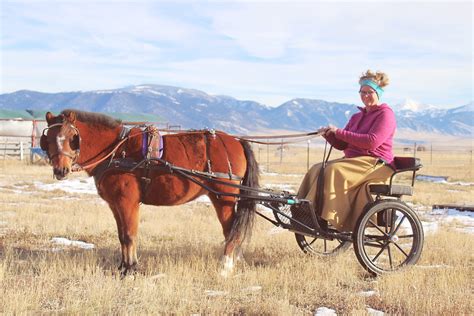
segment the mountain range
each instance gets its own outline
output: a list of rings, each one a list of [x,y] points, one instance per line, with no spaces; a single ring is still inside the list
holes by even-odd
[[[150,84],[131,86],[119,89],[107,90],[48,93],[25,90],[0,95],[0,108],[12,110],[46,110],[58,112],[66,108],[73,108],[88,111],[107,113],[151,114],[170,124],[192,129],[212,128],[234,133],[246,134],[253,132],[277,130],[294,131],[313,131],[321,126],[332,124],[342,128],[350,116],[358,110],[356,105],[321,100],[296,98],[288,101],[277,107],[270,107],[254,101],[242,101],[229,96],[211,95],[198,90]],[[409,104],[392,106],[397,117],[398,130],[434,133],[468,137],[472,136],[474,129],[474,103],[472,102],[463,106],[449,109],[441,109],[432,107]]]

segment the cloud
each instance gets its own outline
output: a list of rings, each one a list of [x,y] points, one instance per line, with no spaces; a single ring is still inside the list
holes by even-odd
[[[333,101],[358,103],[357,76],[367,68],[384,70],[391,76],[392,83],[387,90],[386,99],[391,102],[412,98],[424,102],[442,105],[468,103],[472,98],[472,2],[446,2],[306,2],[260,1],[250,2],[138,1],[98,1],[85,3],[77,1],[40,1],[2,2],[1,64],[1,93],[27,88],[44,91],[83,90],[117,88],[125,85],[146,83],[167,84],[199,89],[218,94],[226,94],[242,99],[252,99],[266,104],[277,105],[294,97],[318,98]]]

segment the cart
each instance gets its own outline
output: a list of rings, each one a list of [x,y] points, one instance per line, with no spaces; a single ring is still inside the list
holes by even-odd
[[[423,247],[424,237],[422,224],[414,210],[408,205],[402,201],[402,196],[412,196],[415,179],[415,173],[422,167],[421,162],[418,158],[410,157],[394,157],[394,172],[390,178],[388,184],[377,184],[369,185],[370,191],[375,197],[374,202],[366,205],[352,232],[340,232],[330,227],[322,221],[315,207],[310,201],[303,199],[298,199],[295,195],[288,192],[277,192],[266,190],[255,189],[221,180],[206,173],[186,169],[171,165],[164,161],[159,161],[171,171],[185,177],[217,195],[226,196],[233,196],[241,200],[251,199],[269,210],[273,217],[267,212],[257,209],[257,214],[274,225],[287,230],[295,234],[297,244],[302,251],[308,254],[314,254],[324,256],[333,256],[347,250],[352,243],[357,258],[361,265],[372,275],[379,275],[398,270],[408,265],[416,264],[420,257]],[[244,194],[233,194],[217,192],[202,183],[196,178],[201,178],[227,185],[240,188]],[[411,185],[401,185],[394,182],[396,176],[404,172],[411,172]]]

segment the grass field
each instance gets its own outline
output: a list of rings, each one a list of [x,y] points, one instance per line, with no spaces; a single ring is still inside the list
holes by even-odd
[[[252,239],[244,247],[245,262],[237,265],[234,276],[224,279],[218,275],[224,237],[212,206],[205,203],[191,203],[178,207],[160,207],[142,206],[139,245],[140,270],[135,276],[120,280],[116,269],[119,259],[119,246],[114,219],[110,210],[96,195],[64,192],[60,190],[47,191],[38,189],[38,183],[54,183],[50,166],[35,166],[5,159],[0,165],[0,271],[1,297],[0,314],[49,313],[74,314],[260,314],[285,315],[313,314],[322,307],[332,309],[338,314],[366,315],[373,309],[387,314],[424,315],[469,315],[474,313],[474,300],[472,280],[474,264],[474,250],[473,235],[457,230],[462,223],[443,223],[440,229],[426,234],[424,251],[418,264],[393,274],[372,279],[360,266],[352,249],[334,258],[309,257],[300,251],[291,233],[275,230],[271,224],[261,219],[257,219]],[[449,176],[449,180],[460,184],[444,185],[425,182],[417,182],[415,196],[407,200],[417,205],[430,206],[434,203],[459,203],[474,204],[473,185],[462,185],[474,182],[470,157],[448,152],[428,164],[429,157],[421,157],[426,167],[419,173]],[[263,186],[283,187],[296,190],[306,170],[306,148],[285,151],[281,164],[278,150],[268,155],[269,172],[262,175]],[[52,237],[62,237],[94,244],[95,248],[91,250],[54,244]],[[313,148],[310,154],[312,164],[320,160],[321,151]],[[260,152],[261,167],[266,168],[266,157]],[[74,174],[72,178],[82,179],[85,174]]]

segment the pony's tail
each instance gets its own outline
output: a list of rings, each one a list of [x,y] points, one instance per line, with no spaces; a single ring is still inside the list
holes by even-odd
[[[235,238],[239,238],[241,242],[252,233],[251,232],[256,212],[256,201],[252,199],[240,199],[237,204],[236,213],[229,238],[231,241]],[[240,143],[242,144],[247,162],[247,168],[241,185],[253,188],[259,188],[259,170],[258,163],[255,158],[255,156],[250,144],[246,140],[241,140]],[[258,193],[241,189],[240,195],[258,195]]]

